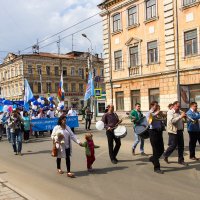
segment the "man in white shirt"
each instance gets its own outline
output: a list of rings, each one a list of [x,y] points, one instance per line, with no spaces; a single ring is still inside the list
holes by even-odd
[[[169,146],[162,156],[164,156],[164,160],[166,163],[170,163],[168,162],[168,158],[173,152],[176,148],[178,145],[178,163],[182,165],[187,166],[188,164],[184,162],[184,156],[183,158],[184,150],[184,139],[183,135],[184,127],[184,123],[183,121],[186,116],[186,114],[185,113],[180,111],[180,103],[177,101],[176,100],[173,104],[173,108],[167,112],[167,129],[169,136]]]
[[[51,107],[50,110],[48,110],[47,114],[48,118],[55,118],[55,112],[53,107]]]
[[[76,111],[72,106],[71,108],[68,112],[67,116],[77,116],[78,115]],[[74,134],[74,127],[71,127],[71,129],[73,132]]]

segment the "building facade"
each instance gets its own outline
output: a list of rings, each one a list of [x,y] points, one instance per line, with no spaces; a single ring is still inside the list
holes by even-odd
[[[58,89],[61,76],[61,71],[63,71],[63,83],[65,94],[65,104],[68,108],[72,106],[81,109],[84,105],[84,96],[86,88],[87,81],[89,68],[88,64],[88,60],[89,54],[82,52],[70,52],[70,53],[58,55],[59,54],[45,53],[39,53],[19,55],[12,54],[8,54],[4,61],[0,66],[0,73],[1,95],[3,97],[10,100],[23,100],[24,96],[24,79],[27,79],[32,90],[35,96],[42,96],[46,97],[51,96],[57,97]],[[93,58],[92,64],[94,68],[94,78],[99,77],[96,83],[101,88],[105,91],[104,87],[103,78],[103,60],[96,55]]]
[[[136,102],[140,102],[143,110],[147,111],[149,108],[149,103],[153,100],[157,100],[160,104],[162,110],[167,110],[168,104],[176,100],[181,100],[181,104],[183,108],[187,108],[190,101],[197,101],[200,105],[200,66],[199,62],[200,54],[200,35],[199,31],[200,23],[199,19],[200,15],[200,0],[104,0],[98,7],[102,10],[101,15],[103,19],[104,62],[104,73],[106,88],[106,95],[107,103],[113,103],[118,111],[130,111],[134,106]]]

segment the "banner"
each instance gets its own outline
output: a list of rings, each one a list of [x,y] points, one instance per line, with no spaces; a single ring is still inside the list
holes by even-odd
[[[86,101],[92,96],[94,96],[94,82],[92,77],[92,73],[90,71],[88,79],[88,84],[87,85],[85,94],[84,99]]]
[[[32,127],[32,131],[46,131],[53,130],[53,128],[57,125],[58,121],[58,118],[42,118],[40,119],[35,119],[31,120]],[[67,117],[66,123],[70,128],[75,127],[79,127],[78,118],[78,116],[69,116],[71,117]]]
[[[184,85],[180,86],[180,90],[181,102],[181,108],[189,108],[190,97],[189,86],[182,86]]]

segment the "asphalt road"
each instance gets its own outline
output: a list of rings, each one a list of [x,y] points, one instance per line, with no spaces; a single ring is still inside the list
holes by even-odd
[[[73,179],[68,178],[66,174],[58,175],[56,171],[56,160],[50,156],[52,143],[49,137],[39,138],[37,139],[33,138],[29,144],[23,144],[23,156],[14,156],[11,145],[5,140],[0,143],[0,178],[4,179],[24,192],[35,199],[42,200],[66,200],[86,200],[139,200],[170,200],[199,200],[200,178],[200,162],[188,161],[188,137],[185,133],[185,160],[190,162],[190,167],[182,167],[177,164],[176,151],[168,161],[172,162],[168,165],[161,160],[161,167],[166,172],[162,175],[154,173],[152,164],[148,162],[148,157],[139,155],[132,156],[131,151],[133,140],[132,128],[128,127],[128,136],[122,140],[122,146],[118,158],[120,161],[117,165],[113,165],[110,161],[108,155],[107,142],[106,137],[104,132],[94,131],[94,140],[96,144],[102,146],[96,152],[96,161],[94,165],[94,172],[88,173],[86,169],[86,163],[84,149],[73,143],[72,170],[76,174],[77,178]],[[145,141],[145,152],[150,155],[152,151],[148,140]],[[77,130],[78,137],[83,141],[85,131]],[[167,135],[165,132],[164,137],[165,143],[167,146]],[[200,149],[198,146],[197,151],[197,157],[200,156]],[[65,171],[65,163],[62,159],[62,167]],[[139,145],[137,150],[139,154]]]

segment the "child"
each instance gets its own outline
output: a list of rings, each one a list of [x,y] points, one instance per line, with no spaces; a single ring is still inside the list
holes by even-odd
[[[99,148],[99,146],[95,145],[94,144],[92,137],[93,139],[93,135],[91,133],[87,133],[85,136],[86,141],[80,146],[85,147],[86,156],[87,160],[87,168],[89,172],[92,171],[92,164],[94,163],[95,159],[95,155],[94,148]]]
[[[62,153],[65,148],[65,146],[64,135],[62,133],[58,131],[56,134],[56,137],[54,139],[56,140],[54,142],[56,143],[56,147],[58,150],[59,148]]]

